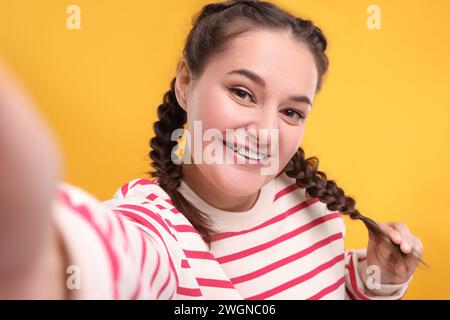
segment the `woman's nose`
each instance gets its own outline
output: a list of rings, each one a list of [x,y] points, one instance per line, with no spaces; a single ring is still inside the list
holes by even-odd
[[[279,131],[278,112],[271,109],[267,108],[259,110],[261,111],[255,119],[248,124],[247,128],[248,136],[251,142],[252,143],[261,147],[267,146],[267,147],[278,142]]]

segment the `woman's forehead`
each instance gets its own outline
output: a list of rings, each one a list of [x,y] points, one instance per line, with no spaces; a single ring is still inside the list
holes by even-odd
[[[226,50],[214,57],[208,65],[206,72],[211,76],[216,77],[240,77],[235,73],[230,72],[239,69],[247,69],[252,71],[264,79],[268,86],[273,87],[281,84],[285,87],[291,85],[298,89],[300,88],[310,94],[314,94],[317,77],[317,70],[313,54],[307,45],[293,38],[292,35],[284,31],[258,30],[247,32],[231,40]]]

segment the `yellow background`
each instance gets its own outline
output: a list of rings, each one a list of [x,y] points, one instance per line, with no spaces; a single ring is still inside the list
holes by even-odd
[[[446,0],[421,1],[307,0],[298,1],[284,0],[276,3],[305,18],[310,18],[320,26],[329,40],[330,69],[321,92],[317,98],[307,128],[303,146],[308,156],[317,155],[321,161],[320,167],[350,195],[355,197],[359,211],[379,221],[403,221],[422,239],[425,248],[424,259],[432,268],[418,270],[406,296],[410,299],[450,299],[449,187],[450,87],[450,2]],[[89,0],[0,0],[0,49],[29,88],[59,139],[65,157],[66,181],[81,186],[102,200],[109,198],[118,187],[135,177],[143,177],[148,169],[147,152],[156,110],[174,74],[193,15],[207,1]],[[366,228],[359,222],[347,221],[347,247],[365,247],[367,239]],[[371,3],[381,7],[381,30],[369,30],[366,26],[367,8]],[[67,6],[75,4],[81,8],[81,30],[70,30],[66,28]]]

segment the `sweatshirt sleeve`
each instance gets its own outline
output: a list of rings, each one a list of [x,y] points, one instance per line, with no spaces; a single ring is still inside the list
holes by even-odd
[[[366,268],[366,249],[358,249],[354,250],[345,250],[345,273],[346,295],[346,299],[351,300],[398,300],[403,298],[411,281],[413,276],[403,283],[399,284],[386,284],[380,283],[379,288],[375,288],[369,291],[368,286],[370,275],[365,272]]]
[[[127,212],[126,208],[118,210],[119,203],[113,199],[109,202],[101,202],[93,196],[80,188],[61,181],[58,187],[53,208],[53,215],[56,228],[62,239],[67,259],[66,284],[73,299],[174,299],[178,282],[177,273],[173,263],[167,238],[162,227],[147,221],[139,221]],[[124,207],[141,206],[147,210],[153,204],[137,196],[119,199]],[[156,211],[156,207],[150,209]]]

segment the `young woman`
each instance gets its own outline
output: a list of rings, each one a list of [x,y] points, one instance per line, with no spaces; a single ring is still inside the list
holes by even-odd
[[[376,223],[355,209],[355,201],[318,169],[318,158],[305,158],[301,143],[306,123],[328,67],[327,42],[321,30],[310,21],[295,17],[271,3],[259,1],[228,1],[206,5],[197,16],[187,39],[177,73],[157,110],[159,119],[154,125],[155,137],[151,139],[152,179],[135,179],[119,188],[112,199],[102,203],[78,187],[59,181],[60,163],[54,142],[36,114],[27,106],[31,104],[5,72],[0,81],[0,169],[2,174],[0,214],[0,293],[3,298],[206,299],[400,299],[405,293],[422,254],[422,244],[403,223]],[[363,222],[369,230],[368,249],[345,250],[343,214]],[[205,156],[212,143],[215,154],[234,161],[195,161],[191,150]],[[173,138],[173,132],[187,128],[182,142]],[[175,161],[174,152],[178,146],[185,149],[178,154],[184,161]],[[203,139],[203,131],[212,132],[209,139]],[[197,124],[201,125],[201,132],[194,131]]]

